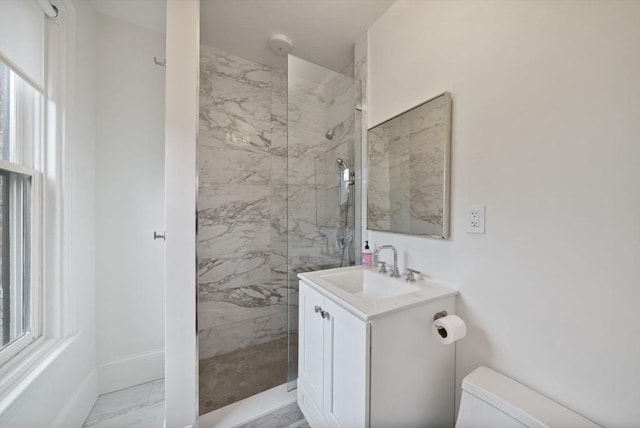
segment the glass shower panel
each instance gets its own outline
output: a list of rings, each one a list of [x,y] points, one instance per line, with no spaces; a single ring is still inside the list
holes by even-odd
[[[356,111],[356,104],[359,98],[360,84],[353,78],[289,55],[287,77],[287,215],[286,238],[287,242],[288,350],[288,364],[287,377],[289,389],[295,388],[297,375],[298,289],[297,273],[354,265],[359,251],[354,238],[357,227],[355,215],[357,202],[355,197],[356,161],[356,141],[360,141],[360,126],[355,126],[356,120],[360,116]]]

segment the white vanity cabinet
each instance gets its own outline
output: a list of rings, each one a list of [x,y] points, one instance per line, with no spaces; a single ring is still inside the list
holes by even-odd
[[[391,310],[382,310],[372,315],[345,301],[311,280],[314,275],[302,274],[299,289],[299,330],[298,403],[312,428],[331,427],[351,428],[370,427],[386,428],[395,427],[454,427],[454,392],[455,378],[454,367],[455,345],[442,345],[432,335],[430,327],[437,312],[455,313],[455,292],[443,293],[421,302],[403,305],[401,299],[396,299],[397,307]],[[389,308],[391,303],[387,299],[374,307]]]
[[[367,406],[368,388],[367,366],[370,336],[369,326],[318,292],[301,282],[300,284],[299,333],[298,400],[304,408],[308,420],[313,427],[368,427],[368,410]]]

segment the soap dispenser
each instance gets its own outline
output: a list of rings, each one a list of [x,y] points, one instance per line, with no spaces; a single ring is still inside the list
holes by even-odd
[[[369,267],[373,265],[373,255],[368,244],[368,241],[365,241],[365,244],[364,249],[362,252],[362,265],[366,267]]]

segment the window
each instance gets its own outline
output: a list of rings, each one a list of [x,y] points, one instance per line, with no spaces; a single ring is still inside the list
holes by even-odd
[[[39,156],[42,137],[42,95],[0,59],[0,365],[16,354],[40,335],[40,291],[39,276],[36,272],[39,250],[33,233],[38,231],[39,184]]]

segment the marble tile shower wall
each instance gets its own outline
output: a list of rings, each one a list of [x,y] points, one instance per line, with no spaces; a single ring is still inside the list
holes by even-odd
[[[286,77],[284,73],[207,46],[201,46],[200,134],[198,145],[200,184],[198,200],[199,220],[198,250],[199,254],[199,332],[200,360],[283,337],[287,332],[286,253]]]
[[[198,201],[199,217],[199,328],[200,360],[284,337],[287,332],[287,286],[290,294],[289,314],[294,332],[297,319],[297,272],[340,266],[342,254],[336,243],[336,234],[341,226],[354,230],[354,197],[352,185],[348,211],[338,205],[339,183],[336,159],[341,158],[354,168],[354,91],[352,79],[337,74],[325,82],[312,82],[299,77],[288,79],[285,73],[207,46],[201,46],[201,78],[199,156],[200,185]],[[353,264],[354,257],[352,244],[345,253]],[[328,129],[334,129],[334,138],[330,140],[324,137]]]

